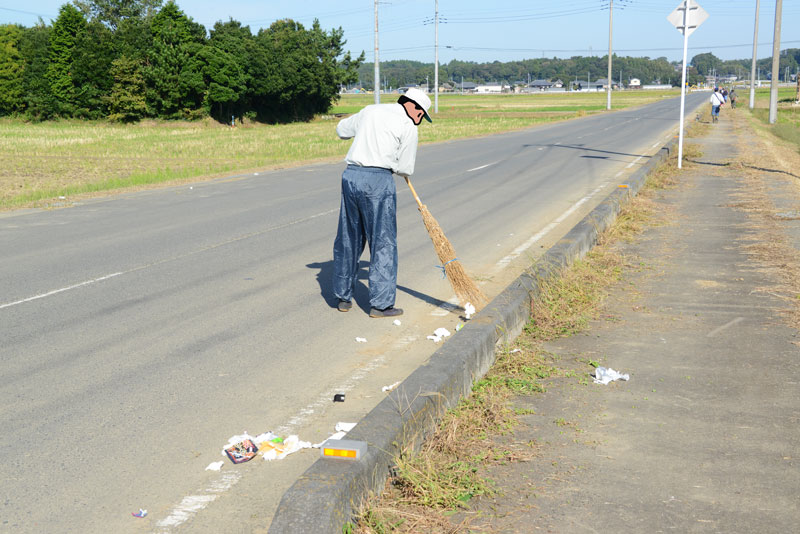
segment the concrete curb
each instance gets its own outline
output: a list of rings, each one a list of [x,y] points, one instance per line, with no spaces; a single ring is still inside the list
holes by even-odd
[[[598,236],[614,221],[623,203],[638,193],[648,176],[677,146],[677,139],[673,139],[636,172],[619,188],[611,194],[565,236],[546,252],[542,258],[494,299],[462,329],[433,354],[429,362],[416,370],[357,424],[347,435],[347,439],[365,441],[370,446],[362,461],[352,462],[320,459],[311,466],[282,497],[269,530],[269,534],[341,533],[345,524],[369,494],[382,491],[395,457],[405,448],[418,446],[445,412],[470,393],[473,382],[483,376],[493,364],[497,342],[510,341],[519,334],[529,318],[532,304],[538,296],[541,282],[558,274],[561,270],[586,254],[595,244]]]

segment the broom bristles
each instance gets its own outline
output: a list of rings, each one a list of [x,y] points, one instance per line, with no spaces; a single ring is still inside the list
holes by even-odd
[[[436,220],[423,204],[419,209],[422,215],[423,221],[431,239],[438,257],[444,267],[446,275],[456,295],[462,304],[471,303],[478,311],[488,302],[487,298],[469,277],[461,264],[456,258],[455,250],[447,238]]]

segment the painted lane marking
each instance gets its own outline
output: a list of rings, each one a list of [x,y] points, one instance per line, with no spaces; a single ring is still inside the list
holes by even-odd
[[[524,243],[512,251],[512,253],[499,260],[495,265],[495,272],[501,270],[508,265],[515,259],[544,237],[565,220],[593,197],[607,186],[608,182],[604,182],[594,190],[577,202],[552,222],[547,225]]]
[[[106,275],[41,294],[0,305],[0,310],[51,296],[113,278],[182,259],[241,241],[260,236],[298,224],[304,223],[323,216],[338,212],[339,207],[286,223],[267,228],[263,230],[242,235],[192,251],[126,270]]]
[[[497,162],[493,162],[488,164],[471,169],[470,169],[465,172],[471,172],[483,169],[496,164]]]
[[[218,478],[213,481],[209,487],[195,495],[191,495],[183,498],[180,504],[173,509],[167,517],[157,522],[156,526],[161,530],[157,531],[163,534],[169,532],[172,528],[177,527],[189,520],[219,497],[219,495],[229,490],[240,481],[242,476],[241,472],[229,471],[224,473]]]
[[[9,307],[44,298],[60,293],[99,282],[125,274],[125,272],[118,272],[90,280],[37,295],[16,301],[1,305],[0,304],[0,309]]]
[[[634,165],[645,156],[641,155],[627,165],[626,168],[630,168]]]

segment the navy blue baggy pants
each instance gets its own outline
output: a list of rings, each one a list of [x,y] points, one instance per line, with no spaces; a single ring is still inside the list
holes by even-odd
[[[357,279],[359,259],[368,242],[370,252],[369,283],[370,306],[382,310],[395,304],[398,264],[396,210],[396,188],[392,172],[388,169],[348,165],[342,176],[341,204],[338,230],[334,245],[334,294],[339,300],[351,301]]]

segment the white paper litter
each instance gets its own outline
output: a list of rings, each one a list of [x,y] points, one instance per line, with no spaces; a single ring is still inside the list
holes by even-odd
[[[466,319],[470,319],[472,315],[476,313],[476,311],[475,306],[468,302],[464,305],[465,315]]]
[[[397,326],[401,326],[402,323],[401,322],[399,319],[395,319],[393,322],[393,324]]]
[[[282,459],[290,454],[305,448],[309,448],[312,446],[310,442],[300,441],[297,435],[289,435],[282,443],[276,444],[276,448],[272,448],[264,452],[263,456],[265,460],[269,461]],[[269,441],[265,442],[261,442],[260,446],[265,447],[269,447]],[[278,450],[279,447],[281,451]]]
[[[445,328],[439,328],[434,331],[434,335],[442,338],[447,337],[448,337],[452,334]]]
[[[400,385],[401,381],[398,381],[388,386],[384,386],[382,389],[383,392],[388,392],[393,391],[396,387]]]
[[[216,462],[213,462],[208,465],[205,469],[206,470],[216,471],[220,471],[222,466],[224,463],[224,461],[220,461]]]
[[[595,376],[594,383],[599,384],[607,385],[610,381],[622,380],[629,381],[629,374],[622,374],[610,368],[600,367],[595,368]]]
[[[441,337],[437,336],[429,335],[428,334],[427,339],[434,341],[434,343],[438,343],[441,341]]]
[[[337,432],[340,431],[348,432],[352,430],[356,425],[356,423],[339,422],[335,425],[335,429]]]
[[[355,341],[361,343],[365,343],[367,342],[367,338],[357,337],[356,336]]]

